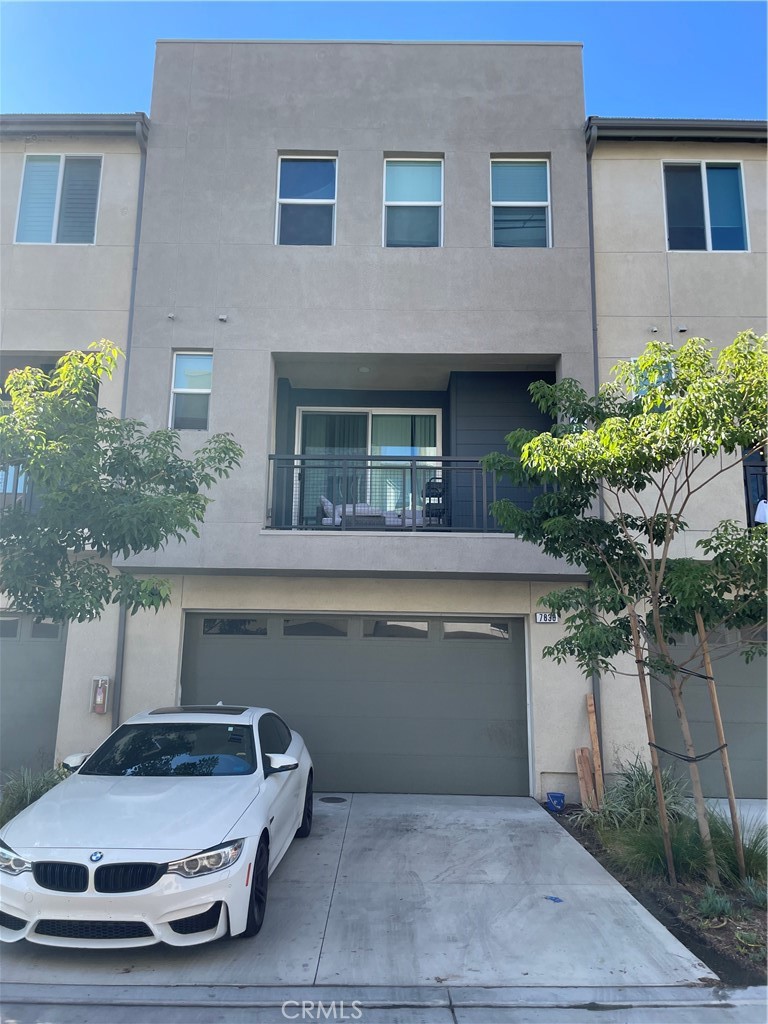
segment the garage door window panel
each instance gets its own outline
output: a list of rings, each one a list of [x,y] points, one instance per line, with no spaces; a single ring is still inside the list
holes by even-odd
[[[508,641],[510,637],[510,626],[508,621],[499,620],[491,621],[444,621],[443,626],[443,635],[446,640],[460,639]]]
[[[389,639],[428,639],[429,631],[429,621],[381,619],[365,619],[363,625],[363,634],[364,638]]]
[[[266,616],[254,618],[231,618],[205,617],[202,622],[202,632],[204,636],[216,636],[265,637],[267,633],[267,620]]]
[[[308,637],[347,638],[349,630],[348,618],[339,617],[292,617],[283,619],[283,636],[288,637]]]

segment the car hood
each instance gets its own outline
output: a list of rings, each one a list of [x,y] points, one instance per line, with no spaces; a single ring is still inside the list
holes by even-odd
[[[254,777],[192,777],[172,778],[87,776],[77,774],[61,783],[23,811],[2,830],[2,840],[14,849],[79,848],[168,850],[198,852],[225,840],[245,810],[258,794],[259,786]]]

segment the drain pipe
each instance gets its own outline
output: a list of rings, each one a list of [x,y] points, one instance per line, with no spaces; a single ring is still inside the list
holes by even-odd
[[[596,394],[599,387],[598,332],[597,317],[595,256],[592,165],[592,159],[598,136],[598,127],[587,120],[586,131],[588,227],[590,278],[594,388]],[[595,671],[591,677],[592,690],[595,706],[597,733],[601,756],[601,762],[605,764],[603,757],[603,739],[601,689],[601,679],[599,673]],[[604,517],[605,508],[601,489],[598,496],[598,510],[600,518]],[[588,587],[592,588],[591,580]]]
[[[143,201],[146,170],[148,129],[147,121],[143,118],[135,123],[135,134],[140,150],[140,166],[134,241],[134,246],[126,339],[124,375],[120,411],[120,418],[124,419],[126,415],[128,381],[132,342],[139,250],[143,210]],[[127,608],[122,601],[119,606],[112,706],[111,725],[112,730],[116,729],[120,723],[120,713],[124,663]]]

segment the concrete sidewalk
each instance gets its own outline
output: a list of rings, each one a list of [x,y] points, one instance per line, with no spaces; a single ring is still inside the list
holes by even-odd
[[[233,986],[52,986],[9,984],[2,987],[5,1024],[223,1024],[284,1024],[288,1021],[357,1021],[361,1024],[577,1024],[762,1024],[766,1019],[766,989],[760,988],[737,990],[707,987],[521,988],[401,987],[325,987],[289,988]]]

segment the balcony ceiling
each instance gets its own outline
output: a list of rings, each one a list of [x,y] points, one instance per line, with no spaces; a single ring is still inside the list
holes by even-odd
[[[422,354],[274,353],[276,376],[288,378],[293,388],[446,391],[451,372],[522,372],[553,371],[556,366],[556,358],[551,355],[511,354]]]

